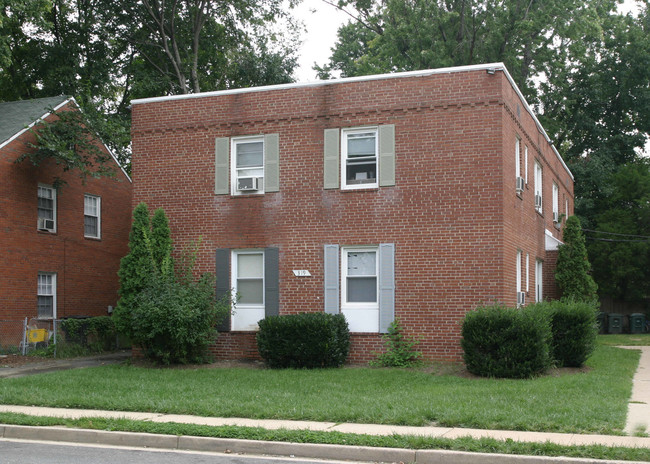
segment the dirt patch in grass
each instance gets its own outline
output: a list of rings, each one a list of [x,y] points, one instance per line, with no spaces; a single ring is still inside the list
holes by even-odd
[[[15,367],[19,367],[30,364],[38,363],[42,363],[47,361],[47,359],[37,357],[29,356],[25,356],[14,354],[7,355],[0,355],[0,368]]]

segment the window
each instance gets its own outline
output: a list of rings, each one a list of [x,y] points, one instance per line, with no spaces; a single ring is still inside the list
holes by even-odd
[[[521,177],[521,164],[520,145],[520,141],[519,137],[516,137],[515,150],[515,173],[517,178]]]
[[[43,231],[56,232],[56,190],[49,186],[39,185],[38,188],[38,214],[37,229]]]
[[[232,322],[232,330],[256,330],[258,320],[265,318],[264,277],[264,250],[234,250],[232,256],[232,284],[235,295]]]
[[[343,188],[351,189],[360,188],[377,187],[378,161],[378,136],[376,128],[363,128],[365,129],[342,130],[342,150],[341,177],[343,180]]]
[[[524,154],[524,175],[525,183],[527,186],[528,182],[528,147],[529,146],[525,145]]]
[[[517,302],[517,306],[520,306],[524,304],[524,298],[522,290],[522,252],[519,250],[517,250],[516,257],[516,284]]]
[[[246,137],[233,139],[231,152],[232,156],[231,164],[233,169],[232,176],[232,195],[253,193],[258,194],[264,193],[264,137]]]
[[[543,261],[539,260],[536,260],[535,267],[535,301],[540,303],[543,299],[543,285],[542,281],[543,275]]]
[[[552,191],[553,221],[555,222],[559,222],[559,190],[558,185],[554,182],[553,181]]]
[[[534,189],[535,187],[535,209],[540,213],[542,213],[543,200],[542,191],[542,181],[543,183],[542,167],[539,162],[535,162],[534,182],[535,182]]]
[[[100,238],[101,222],[100,218],[101,214],[101,197],[90,195],[84,195],[84,236],[91,238]]]
[[[56,318],[56,274],[50,273],[38,273],[37,290],[37,312],[38,318],[49,319]]]
[[[526,285],[525,290],[527,294],[529,291],[529,255],[527,252],[526,257],[526,263],[525,272],[526,276],[525,281],[526,279]]]

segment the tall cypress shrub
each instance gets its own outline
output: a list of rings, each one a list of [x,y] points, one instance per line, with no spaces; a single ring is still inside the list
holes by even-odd
[[[120,297],[113,315],[116,328],[120,333],[131,335],[131,315],[136,297],[145,287],[152,275],[154,267],[147,242],[150,234],[150,221],[148,208],[145,203],[141,203],[134,208],[132,225],[129,237],[129,253],[122,258],[118,272],[120,284],[119,293]]]
[[[172,249],[172,242],[168,219],[163,209],[159,208],[154,213],[151,223],[151,252],[154,264],[157,270],[164,274],[168,274],[173,270],[173,265],[171,257]]]
[[[597,285],[589,273],[591,266],[588,259],[584,236],[579,219],[575,215],[567,218],[563,234],[564,244],[559,246],[555,277],[556,281],[564,299],[575,301],[595,302]]]

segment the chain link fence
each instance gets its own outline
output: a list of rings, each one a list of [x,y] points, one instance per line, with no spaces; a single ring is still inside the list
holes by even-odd
[[[34,350],[39,349],[46,349],[52,345],[56,351],[57,334],[60,324],[60,320],[45,320],[33,318],[25,318],[21,320],[0,320],[0,354],[18,354],[25,355]]]

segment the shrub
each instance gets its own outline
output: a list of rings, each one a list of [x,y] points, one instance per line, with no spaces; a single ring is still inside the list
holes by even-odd
[[[309,368],[338,367],[344,364],[348,355],[350,343],[350,336],[347,322],[342,314],[335,315],[319,312],[290,315],[271,316],[259,321],[259,331],[257,335],[257,344],[260,355],[269,367],[276,368]]]
[[[597,332],[596,309],[593,305],[584,302],[555,301],[549,302],[552,332],[551,354],[558,366],[571,367],[581,367],[595,349]]]
[[[378,354],[376,359],[370,362],[371,366],[394,367],[398,367],[402,368],[409,367],[414,367],[422,363],[422,353],[416,350],[419,341],[409,336],[404,335],[399,319],[395,319],[389,326],[388,333],[382,337],[386,348],[385,352]]]
[[[61,327],[65,335],[65,340],[67,344],[75,344],[88,349],[92,352],[98,352],[110,350],[116,348],[116,334],[114,322],[109,316],[101,316],[97,317],[87,318],[82,319],[70,318],[61,321]]]
[[[145,357],[157,363],[165,364],[180,363],[199,363],[208,361],[208,347],[216,337],[215,325],[225,316],[230,307],[226,301],[217,302],[215,298],[213,277],[206,274],[199,281],[183,283],[175,280],[173,276],[155,274],[144,289],[136,296],[132,311],[131,330],[133,342],[141,347]]]
[[[464,351],[464,359],[468,370],[473,374],[489,377],[526,378],[542,373],[551,366],[550,348],[551,329],[548,316],[540,311],[532,311],[527,308],[519,309],[509,308],[496,304],[490,306],[482,307],[468,313],[463,321],[461,345]]]
[[[559,246],[555,276],[557,284],[562,293],[562,297],[570,300],[594,302],[597,298],[597,286],[590,274],[591,266],[588,259],[584,235],[582,231],[580,222],[577,216],[571,216],[566,221],[563,233],[564,244]]]

